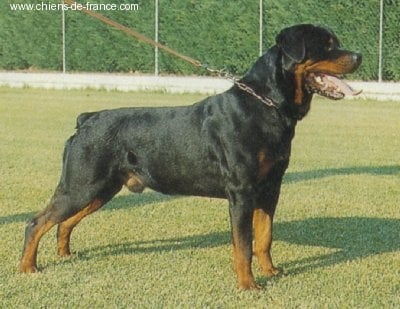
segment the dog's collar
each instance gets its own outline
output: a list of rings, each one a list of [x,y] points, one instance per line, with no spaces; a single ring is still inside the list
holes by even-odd
[[[235,79],[234,84],[237,86],[242,90],[250,94],[266,105],[270,107],[273,107],[277,109],[279,108],[277,104],[270,98],[265,96],[262,96],[256,93],[252,88],[245,84],[236,80]]]
[[[273,107],[277,110],[282,110],[278,104],[269,97],[265,96],[262,96],[258,94],[249,86],[236,80],[235,79],[234,83],[237,87],[251,95],[269,107]],[[295,112],[289,109],[288,114],[289,112],[289,117],[297,121],[300,121],[304,116],[305,115],[301,115],[298,111]]]

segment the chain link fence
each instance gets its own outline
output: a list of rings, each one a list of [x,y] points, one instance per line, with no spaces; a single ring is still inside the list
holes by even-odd
[[[400,0],[327,0],[322,3],[318,0],[311,0],[306,2],[283,0],[276,1],[258,0],[254,1],[176,0],[122,0],[118,1],[94,0],[90,2],[80,2],[85,6],[118,22],[160,42],[182,53],[216,68],[224,68],[235,75],[243,75],[261,51],[265,51],[275,43],[275,36],[282,28],[298,23],[311,23],[329,26],[338,34],[344,48],[359,51],[363,54],[363,66],[351,77],[361,80],[400,80],[400,33],[397,28],[400,17]],[[34,0],[6,0],[0,4],[0,50],[0,68],[7,70],[23,69],[50,70],[64,70],[68,72],[129,72],[189,75],[204,75],[208,73],[163,52],[158,52],[152,47],[136,40],[76,10],[50,9],[51,5],[63,4],[63,0],[52,0],[41,2]],[[38,5],[33,9],[10,7],[16,5]]]

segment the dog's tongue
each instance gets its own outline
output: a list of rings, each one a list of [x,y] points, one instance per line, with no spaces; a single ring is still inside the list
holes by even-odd
[[[333,86],[339,89],[344,94],[350,96],[354,96],[359,94],[363,91],[361,90],[359,91],[355,90],[342,80],[332,75],[323,75],[323,80],[326,85],[330,87]]]

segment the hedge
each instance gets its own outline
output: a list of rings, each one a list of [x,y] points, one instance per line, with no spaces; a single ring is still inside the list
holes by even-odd
[[[225,68],[234,74],[240,75],[244,73],[259,55],[259,1],[238,0],[234,1],[200,0],[159,0],[159,41],[180,52],[217,68]],[[297,23],[310,23],[327,25],[337,33],[345,48],[360,51],[363,55],[363,65],[353,78],[367,80],[377,80],[378,74],[379,0],[332,0],[291,1],[287,0],[269,1],[264,0],[264,10],[263,47],[265,51],[274,43],[276,34],[284,27]],[[68,71],[129,72],[152,73],[154,69],[154,52],[153,48],[80,12],[68,10],[66,14],[66,58]],[[62,70],[62,46],[61,11],[12,11],[9,4],[22,3],[41,3],[34,0],[3,0],[0,5],[0,68],[6,70],[15,70],[32,68],[42,70]],[[400,33],[398,29],[400,10],[400,0],[384,0],[384,9],[383,79],[388,80],[400,80]],[[130,0],[124,1],[96,0],[97,3],[139,3],[139,11],[102,11],[98,12],[122,24],[132,28],[150,37],[154,37],[154,0]],[[207,74],[204,70],[199,69],[185,63],[175,57],[160,52],[159,57],[160,72],[164,74]],[[60,3],[60,0],[50,0],[43,3]]]

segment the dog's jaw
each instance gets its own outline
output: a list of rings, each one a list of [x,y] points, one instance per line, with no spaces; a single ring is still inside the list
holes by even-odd
[[[316,93],[321,95],[330,99],[338,100],[343,98],[346,96],[353,96],[357,95],[362,91],[357,91],[353,89],[341,79],[342,74],[352,73],[358,68],[361,63],[361,55],[345,51],[337,50],[333,52],[338,55],[338,56],[330,60],[322,60],[317,61],[313,60],[308,60],[303,63],[296,65],[294,71],[296,88],[295,99],[295,104],[300,105],[305,92],[312,94]]]

